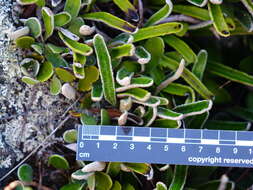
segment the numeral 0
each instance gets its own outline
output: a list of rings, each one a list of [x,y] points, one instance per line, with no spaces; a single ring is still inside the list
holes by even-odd
[[[220,147],[216,147],[216,153],[220,153]]]
[[[81,147],[79,148],[83,148],[84,146],[84,142],[80,142],[79,146]]]

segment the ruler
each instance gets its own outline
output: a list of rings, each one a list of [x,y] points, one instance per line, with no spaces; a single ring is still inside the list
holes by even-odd
[[[153,163],[187,165],[210,166],[239,167],[253,167],[253,132],[247,131],[210,130],[204,129],[174,129],[151,127],[140,127],[110,126],[86,125],[78,127],[77,160],[94,161],[117,162]]]

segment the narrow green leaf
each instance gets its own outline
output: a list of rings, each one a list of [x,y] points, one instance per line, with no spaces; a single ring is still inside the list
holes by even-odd
[[[37,37],[41,36],[42,30],[40,22],[36,17],[32,17],[28,18],[25,22],[25,26],[26,25],[29,27],[31,35],[36,38],[39,38]]]
[[[17,4],[18,3],[21,5],[28,5],[36,3],[38,0],[17,0]]]
[[[196,6],[186,5],[174,5],[173,9],[173,13],[174,12],[182,14],[196,18],[202,20],[206,21],[210,20],[210,17],[208,11],[206,9],[197,7]]]
[[[145,27],[149,26],[154,25],[160,21],[164,20],[163,19],[168,17],[171,13],[173,8],[173,4],[172,4],[171,0],[166,0],[166,4],[158,11],[151,16],[144,25]]]
[[[158,105],[168,105],[169,104],[169,100],[167,98],[156,96],[151,96],[154,97],[160,100],[160,104]]]
[[[54,15],[54,23],[56,27],[60,27],[65,25],[69,23],[70,22],[72,17],[71,16],[68,12],[61,12],[59,13]]]
[[[32,182],[33,180],[33,170],[31,166],[27,164],[22,164],[18,169],[17,174],[20,181],[25,182]]]
[[[153,26],[151,26],[144,28],[139,29],[136,33],[133,34],[134,40],[134,42],[137,42],[142,40],[151,38],[153,37],[162,36],[179,32],[183,29],[183,25],[180,23],[176,22],[172,22],[170,23],[166,23]]]
[[[72,129],[65,131],[63,135],[63,138],[65,142],[70,143],[76,143],[77,141],[77,130],[75,129]]]
[[[123,86],[126,86],[130,84],[132,76],[134,75],[134,72],[130,72],[124,67],[122,67],[117,71],[116,78],[117,83]]]
[[[115,47],[114,47],[110,49],[110,54],[113,60],[114,58],[119,59],[123,57],[129,56],[133,56],[135,48],[133,44],[126,44],[122,45],[119,46]]]
[[[102,100],[103,96],[103,89],[101,87],[101,83],[102,82],[98,81],[96,82],[92,85],[91,96],[92,101],[98,102]]]
[[[171,83],[171,84],[167,86],[167,87],[162,90],[162,92],[164,92],[175,95],[182,96],[186,96],[190,97],[192,103],[193,102],[195,101],[195,93],[193,89],[188,86],[177,83]]]
[[[157,112],[158,117],[165,119],[174,120],[181,120],[183,118],[183,114],[175,112],[169,109],[162,107],[158,107],[158,114]]]
[[[18,38],[15,40],[15,42],[16,46],[20,48],[27,48],[27,49],[31,47],[31,46],[35,41],[36,40],[32,37],[28,36],[23,36]]]
[[[209,72],[215,75],[225,78],[229,80],[243,84],[249,86],[253,86],[253,76],[241,71],[237,70],[225,65],[219,63],[213,62],[208,62],[207,67],[208,72]]]
[[[113,105],[117,104],[116,103],[115,83],[114,80],[113,76],[113,72],[111,62],[111,58],[110,56],[104,40],[102,36],[98,34],[97,33],[94,37],[93,42],[96,53],[97,61],[99,68],[100,75],[102,83],[103,93],[106,100]]]
[[[230,121],[218,120],[209,120],[209,122],[208,120],[204,126],[204,128],[214,130],[220,130],[218,129],[223,130],[249,130],[251,126],[251,123],[249,122]]]
[[[117,46],[127,44],[131,44],[133,41],[133,36],[130,34],[126,33],[122,33],[120,34],[114,38],[109,42],[109,46]]]
[[[216,5],[214,4],[208,3],[208,8],[210,17],[213,22],[213,24],[216,30],[221,36],[226,37],[230,35],[229,29],[223,15],[223,13],[221,9],[220,5]]]
[[[116,29],[120,30],[124,32],[131,33],[135,31],[136,29],[137,28],[133,25],[109,13],[105,12],[95,12],[93,13],[89,13],[82,15],[83,18],[88,20],[92,20],[102,22]]]
[[[150,98],[151,94],[151,93],[143,89],[139,88],[133,88],[135,89],[130,89],[124,92],[116,94],[118,95],[116,96],[120,98],[127,97],[131,97],[143,102],[148,100]]]
[[[135,50],[135,57],[137,58],[137,62],[140,64],[146,64],[150,61],[151,57],[150,53],[142,46],[137,46]]]
[[[174,111],[178,112],[183,114],[183,117],[193,116],[194,115],[198,115],[208,111],[212,108],[213,102],[210,100],[204,100],[200,101],[186,104],[183,104],[175,107],[173,110]]]
[[[160,99],[156,98],[158,97],[152,96],[147,100],[148,101],[142,102],[134,99],[132,100],[135,104],[136,103],[146,106],[153,107],[158,107],[156,106],[160,105]]]
[[[113,0],[113,1],[122,11],[126,13],[126,15],[134,21],[138,21],[139,19],[139,14],[138,16],[137,11],[136,9],[129,0],[123,0],[125,1],[119,0]]]
[[[156,127],[169,128],[179,128],[181,125],[181,120],[177,120],[161,119],[156,119],[152,125],[152,126]]]
[[[93,53],[93,51],[91,47],[85,44],[81,43],[78,42],[69,38],[62,33],[60,32],[58,32],[59,35],[61,39],[65,44],[67,46],[75,52],[85,56],[87,56]]]
[[[40,82],[40,81],[37,80],[27,76],[23,76],[22,79],[22,81],[29,85],[34,85]]]
[[[61,80],[64,82],[71,82],[75,80],[75,76],[69,71],[65,69],[61,68],[55,68],[55,72],[60,79]]]
[[[210,99],[214,96],[213,95],[205,86],[197,77],[186,68],[184,68],[184,70],[181,76],[182,76],[183,79],[194,89],[204,98],[206,99]],[[164,67],[167,67],[174,71],[178,68],[179,64],[178,62],[168,57],[164,56],[163,56],[161,60],[160,65]]]
[[[133,78],[131,80],[131,84],[124,86],[116,88],[116,92],[120,92],[131,89],[136,88],[145,88],[149,87],[153,85],[153,79],[149,77],[143,76],[135,78]]]
[[[85,72],[85,78],[80,80],[79,79],[78,86],[78,90],[83,91],[90,91],[92,87],[92,84],[98,80],[99,78],[99,72],[97,68],[98,67],[92,66],[88,66],[84,68]]]
[[[96,186],[95,184],[96,188],[94,189],[99,190],[110,190],[112,186],[112,181],[110,177],[110,176],[103,172],[95,172],[95,180]]]
[[[195,74],[195,76],[201,80],[202,80],[203,76],[206,66],[208,54],[206,50],[201,50],[198,54],[197,59],[193,66],[192,71],[193,74]]]
[[[186,0],[189,2],[194,5],[201,7],[203,7],[207,4],[208,0]]]
[[[48,8],[47,7],[43,7],[41,10],[42,14],[42,18],[44,23],[45,33],[45,39],[49,38],[53,33],[54,29],[54,15],[52,11]]]
[[[88,177],[87,182],[89,190],[95,190],[95,183],[96,185],[95,175],[92,175]]]
[[[44,46],[40,43],[35,43],[31,45],[31,48],[36,52],[41,55],[43,54]]]
[[[84,113],[81,113],[81,117],[80,118],[82,125],[96,125],[97,123],[96,119],[95,118]]]
[[[65,7],[64,6],[64,11],[68,12],[71,16],[72,18],[76,18],[74,17],[78,16],[80,8],[81,8],[81,0],[66,0]]]
[[[63,59],[61,55],[57,53],[53,53],[53,51],[49,48],[51,47],[46,46],[45,49],[45,53],[44,51],[46,59],[53,64],[54,67],[68,67],[68,63],[64,58]]]
[[[143,163],[123,163],[124,165],[125,166],[129,169],[137,173],[141,174],[145,174],[149,172],[150,168],[149,164]]]
[[[57,54],[64,53],[62,52],[67,52],[67,49],[64,47],[57,46],[53,44],[49,43],[48,42],[47,46],[52,52],[52,53]]]
[[[105,109],[101,109],[100,116],[101,114],[101,125],[110,125],[111,123],[111,119],[109,114],[107,110]]]
[[[168,189],[169,190],[183,190],[186,180],[187,176],[188,166],[178,165],[176,165],[175,168],[173,179]]]
[[[148,127],[148,126],[152,125],[155,120],[157,117],[157,107],[148,107],[148,110],[147,111],[143,117],[143,118],[145,122],[144,126]]]
[[[53,166],[54,167],[58,169],[69,169],[69,164],[67,160],[62,156],[55,154],[53,155],[52,155],[49,157],[48,164]]]
[[[191,63],[196,61],[197,56],[196,55],[193,51],[184,41],[177,37],[172,35],[167,35],[169,36],[165,36],[164,39],[165,43],[172,47],[181,54],[186,61],[187,63]]]
[[[54,73],[53,66],[51,63],[46,61],[47,62],[42,63],[42,66],[41,64],[39,72],[37,76],[37,80],[41,81],[39,82],[44,82],[48,80],[53,74]]]
[[[57,95],[61,92],[61,88],[62,86],[60,80],[55,76],[51,79],[50,84],[50,93],[53,95]]]

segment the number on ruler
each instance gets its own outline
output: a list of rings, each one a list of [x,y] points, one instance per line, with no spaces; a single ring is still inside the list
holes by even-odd
[[[151,150],[152,148],[153,147],[149,144],[147,147],[148,150]]]
[[[249,150],[249,154],[253,154],[251,153],[253,152],[251,148]]]
[[[202,152],[203,148],[203,146],[199,146],[199,152]]]
[[[113,149],[117,149],[118,143],[113,143]]]
[[[164,145],[164,151],[168,151],[168,145]]]
[[[185,146],[181,146],[181,151],[184,152],[186,151],[186,147]]]
[[[233,148],[233,153],[236,154],[238,153],[238,149],[237,148]]]
[[[130,144],[130,149],[133,150],[134,150],[135,147],[133,143]]]
[[[216,147],[216,153],[220,153],[220,147]]]
[[[84,146],[84,142],[80,142],[79,146],[81,147],[79,148],[83,148]]]
[[[96,143],[98,150],[100,147],[100,143],[98,142]]]

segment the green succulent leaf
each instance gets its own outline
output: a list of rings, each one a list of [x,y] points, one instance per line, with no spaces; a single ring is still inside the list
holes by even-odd
[[[208,72],[209,72],[215,75],[225,78],[229,80],[243,84],[249,86],[253,86],[253,76],[246,73],[232,68],[223,64],[218,63],[214,62],[208,62],[207,67]]]
[[[151,57],[150,53],[143,47],[141,46],[137,46],[135,50],[135,57],[137,58],[137,62],[141,64],[146,64],[150,61]]]
[[[91,47],[85,44],[81,43],[78,42],[69,38],[62,33],[60,32],[58,33],[61,39],[65,44],[67,46],[73,51],[82,55],[87,56],[93,53],[93,51]]]
[[[219,35],[226,37],[230,35],[229,29],[226,22],[221,9],[220,5],[216,5],[214,4],[208,3],[208,7],[209,13],[210,16],[214,26]]]
[[[181,76],[182,76],[183,79],[195,90],[204,98],[206,99],[210,99],[214,96],[213,95],[205,86],[197,77],[186,68],[184,68],[184,70]],[[178,68],[179,64],[178,62],[166,56],[163,56],[161,60],[160,65],[166,67],[170,68],[170,69],[175,71]]]
[[[76,143],[77,141],[77,130],[75,129],[72,129],[65,131],[63,135],[63,138],[65,142],[70,143]]]
[[[140,174],[146,174],[148,173],[150,169],[150,165],[145,163],[123,163],[124,165],[125,166],[132,171],[133,171]]]
[[[111,123],[111,119],[109,114],[107,110],[105,109],[101,109],[100,113],[101,117],[101,125],[110,125]]]
[[[96,125],[97,123],[96,119],[95,118],[84,113],[82,113],[80,119],[82,124],[85,125]]]
[[[61,190],[82,190],[84,185],[85,184],[79,183],[69,183],[71,184],[64,185],[64,186],[59,189]]]
[[[183,29],[183,25],[180,23],[176,22],[172,22],[170,23],[166,23],[153,26],[151,26],[139,29],[136,33],[133,34],[134,40],[134,42],[136,42],[147,39],[154,37],[162,36],[179,32]]]
[[[32,37],[28,36],[23,36],[18,38],[15,40],[15,42],[16,46],[20,48],[30,48],[31,46],[35,41],[36,40]]]
[[[143,102],[133,99],[132,101],[135,103],[137,103],[145,106],[154,107],[158,107],[156,106],[160,105],[160,99],[154,96],[151,96],[147,101]]]
[[[109,162],[107,168],[106,173],[111,176],[114,177],[115,177],[119,174],[120,170],[120,164],[122,163],[118,162]]]
[[[154,25],[166,18],[170,15],[173,9],[173,5],[171,1],[172,0],[166,0],[166,4],[158,11],[151,16],[144,25],[145,27],[149,26]]]
[[[71,82],[75,80],[75,76],[69,71],[63,68],[55,68],[55,72],[61,81],[62,80],[64,82]]]
[[[74,74],[76,78],[83,79],[85,78],[85,68],[83,67],[79,67],[74,64],[72,65]]]
[[[17,0],[17,2],[21,5],[28,5],[36,3],[38,0]]]
[[[26,58],[24,59],[23,59],[20,65],[21,65],[21,72],[25,75],[31,77],[36,77],[38,75],[40,67],[40,63],[36,60],[31,58]]]
[[[61,12],[59,13],[54,15],[54,21],[55,27],[59,27],[63,26],[67,24],[71,21],[72,17],[71,16],[68,12]]]
[[[188,167],[189,166],[177,165],[176,164],[175,169],[173,179],[168,189],[171,190],[183,190],[186,180],[187,177]]]
[[[48,42],[47,46],[51,51],[53,54],[59,54],[65,52],[69,51],[64,47],[57,46],[53,44],[49,43]]]
[[[39,81],[28,76],[23,76],[22,79],[22,81],[29,85],[34,85],[39,83],[41,81]]]
[[[183,114],[176,112],[173,111],[167,108],[162,107],[158,107],[158,109],[157,116],[163,119],[174,120],[179,120],[183,119]]]
[[[207,4],[208,0],[186,0],[189,2],[194,5],[201,7],[203,7]]]
[[[123,57],[129,56],[133,56],[135,48],[133,44],[126,44],[122,45],[119,46],[115,47],[114,47],[110,49],[110,54],[112,58],[113,59],[119,59]]]
[[[83,18],[88,20],[92,20],[102,22],[116,29],[120,30],[124,32],[131,33],[135,31],[136,29],[137,28],[133,25],[109,13],[105,12],[95,12],[93,13],[89,13],[82,15]]]
[[[103,89],[101,88],[101,84],[102,85],[100,81],[96,81],[98,82],[93,83],[91,93],[91,97],[92,101],[98,102],[102,100],[103,96]]]
[[[54,15],[52,11],[47,7],[43,7],[41,10],[42,18],[44,23],[45,31],[45,39],[47,39],[53,34],[54,28]]]
[[[131,83],[131,79],[134,74],[134,72],[130,72],[124,67],[122,67],[117,71],[116,78],[117,83],[123,86],[126,86],[130,84]]]
[[[52,63],[54,67],[68,67],[68,63],[64,58],[63,59],[61,55],[57,53],[53,53],[52,49],[51,51],[52,47],[46,46],[45,49],[45,56],[48,61]]]
[[[210,120],[206,122],[203,128],[209,129],[212,130],[239,130],[237,131],[245,130],[249,130],[250,126],[251,128],[251,123],[249,122],[233,121],[216,120]]]
[[[47,61],[43,63],[42,64],[40,67],[39,73],[38,73],[37,77],[36,77],[38,81],[43,82],[44,82],[50,79],[54,72],[53,66],[52,63],[51,63]]]
[[[154,190],[167,190],[167,186],[162,182],[157,182],[156,185],[156,189]]]
[[[31,35],[35,38],[39,38],[37,37],[41,36],[42,30],[40,21],[35,17],[31,17],[29,18],[25,21],[25,25],[27,25],[29,27]]]
[[[92,66],[88,66],[84,68],[85,72],[85,77],[84,79],[80,79],[78,83],[78,89],[81,91],[90,91],[92,88],[92,84],[98,80],[99,78],[99,72],[97,68],[98,67]]]
[[[143,102],[147,101],[151,96],[151,93],[143,89],[139,88],[133,88],[117,94],[117,97],[122,98],[127,97],[131,97]]]
[[[208,111],[212,108],[213,102],[210,100],[201,100],[203,101],[192,102],[194,103],[183,104],[175,107],[173,110],[174,111],[178,112],[183,114],[183,117],[193,116],[194,115],[198,115]]]
[[[81,35],[79,31],[80,27],[84,25],[85,24],[83,19],[80,17],[75,17],[77,18],[72,18],[71,22],[68,24],[68,30],[74,34],[80,37],[81,37]]]
[[[27,164],[22,164],[18,169],[17,174],[20,181],[25,182],[32,182],[33,180],[33,170],[31,166]]]
[[[53,95],[58,95],[61,91],[61,86],[62,88],[61,81],[55,76],[51,79],[50,84],[50,93]]]
[[[113,185],[111,189],[112,190],[121,190],[122,188],[121,184],[117,181],[114,181]]]
[[[191,63],[195,62],[197,57],[195,53],[193,51],[184,41],[177,37],[172,35],[167,35],[169,36],[165,36],[164,39],[165,43],[172,47],[181,54],[186,61],[187,63]]]
[[[173,13],[174,12],[182,14],[196,18],[202,20],[206,21],[210,20],[210,16],[209,15],[208,10],[194,6],[188,5],[174,5],[173,9]],[[199,0],[201,1],[203,0]]]
[[[161,119],[156,119],[152,125],[152,126],[156,127],[169,128],[179,128],[181,125],[181,120],[177,120]]]
[[[107,47],[103,38],[101,35],[98,34],[94,36],[93,42],[96,53],[97,61],[99,68],[100,75],[102,84],[103,92],[104,96],[107,101],[113,105],[117,104],[116,103],[115,83],[114,80],[113,76],[113,72],[111,62],[111,58],[108,51]]]
[[[112,186],[112,181],[109,175],[103,172],[96,172],[95,175],[95,184],[96,182],[95,186],[96,188],[94,189],[99,190],[110,190]]]
[[[126,15],[134,21],[138,21],[139,19],[139,14],[138,16],[137,11],[136,9],[129,0],[121,1],[123,0],[113,0],[113,1],[122,11],[126,13]]]
[[[69,165],[68,161],[62,156],[55,154],[53,155],[51,155],[48,160],[48,164],[53,166],[54,167],[58,169],[62,169],[66,170],[69,169],[70,166]]]
[[[109,46],[117,46],[127,44],[129,44],[133,42],[133,36],[131,34],[127,33],[122,33],[120,34],[114,38],[109,42]]]
[[[194,64],[192,69],[192,73],[201,80],[202,80],[203,76],[206,66],[208,54],[206,50],[201,50],[198,54],[196,62]]]
[[[81,6],[81,0],[66,0],[65,7],[64,6],[64,11],[69,13],[73,19],[74,18],[77,17],[79,13]]]

